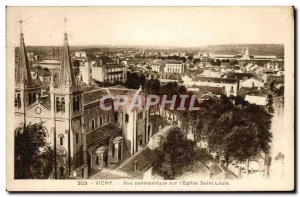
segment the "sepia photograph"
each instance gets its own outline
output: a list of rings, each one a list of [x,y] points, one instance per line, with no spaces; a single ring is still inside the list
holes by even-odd
[[[30,7],[6,6],[6,112],[7,116],[6,139],[6,190],[11,191],[163,191],[291,191],[295,190],[294,124],[294,7],[130,7]]]

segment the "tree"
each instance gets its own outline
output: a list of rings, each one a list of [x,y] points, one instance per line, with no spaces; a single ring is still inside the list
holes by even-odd
[[[144,89],[145,93],[149,94],[158,95],[160,94],[160,88],[161,90],[160,81],[157,79],[151,79],[147,81],[146,82],[144,86]]]
[[[29,125],[24,128],[17,128],[15,131],[15,179],[47,179],[52,175],[53,169],[54,155],[53,150],[46,141],[46,133],[41,123],[39,124]]]
[[[136,73],[127,72],[127,81],[125,82],[125,86],[130,89],[138,89],[141,87],[139,86],[144,86],[144,85],[146,81],[146,79],[144,75],[140,75]]]
[[[215,117],[214,121],[209,121],[209,123],[214,123],[210,125],[211,132],[209,135],[209,148],[213,151],[218,153],[218,155],[224,157],[227,164],[233,160],[244,161],[252,157],[258,155],[262,151],[268,153],[270,148],[269,143],[271,141],[272,135],[270,132],[271,118],[272,116],[262,107],[252,104],[248,104],[247,106],[241,107],[228,106],[224,108],[219,111],[220,115]],[[222,104],[227,101],[221,101]],[[215,115],[211,115],[210,118]]]
[[[170,132],[162,146],[162,148],[155,151],[158,159],[154,167],[154,169],[158,174],[162,176],[166,179],[174,179],[174,177],[182,175],[184,172],[189,171],[194,164],[198,161],[206,162],[211,158],[208,153],[202,150],[198,149],[195,142],[185,138],[184,135],[179,128],[173,128]]]

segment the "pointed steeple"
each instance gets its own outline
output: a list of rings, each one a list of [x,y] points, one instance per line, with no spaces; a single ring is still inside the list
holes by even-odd
[[[19,53],[18,53],[16,69],[15,76],[15,80],[16,84],[20,84],[22,82],[22,78],[27,85],[31,85],[32,84],[32,80],[29,68],[28,60],[26,50],[24,39],[24,36],[22,32],[22,28],[21,27],[20,40]],[[20,20],[20,24],[22,24],[22,22],[24,21]]]
[[[70,85],[69,86],[69,87],[73,87],[75,84],[75,77],[72,66],[69,49],[67,33],[65,33],[64,36],[64,42],[62,59],[59,78],[59,84],[57,84],[61,87],[65,87],[66,84]],[[67,81],[68,79],[68,83],[66,83]]]

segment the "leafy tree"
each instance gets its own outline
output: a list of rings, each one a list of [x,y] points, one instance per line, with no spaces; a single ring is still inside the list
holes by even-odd
[[[158,159],[155,166],[154,165],[154,170],[160,175],[167,179],[174,179],[174,177],[182,175],[185,171],[189,171],[190,168],[198,161],[206,162],[211,158],[208,153],[202,150],[198,149],[195,142],[185,138],[184,135],[179,128],[173,128],[168,135],[166,140],[163,144],[161,149],[157,149],[156,152]]]
[[[127,82],[126,80],[125,85],[127,88],[134,89],[138,89],[141,87],[139,86],[144,86],[144,85],[146,81],[146,79],[144,75],[140,75],[136,73],[127,72]]]
[[[46,141],[46,133],[43,128],[42,124],[36,124],[32,125],[29,125],[24,128],[17,128],[15,131],[15,179],[45,179],[49,178],[52,174],[53,170],[53,160],[54,162],[53,150]]]
[[[145,93],[149,94],[158,95],[160,94],[160,88],[161,90],[160,81],[157,79],[151,79],[147,81],[146,82],[144,86],[144,89]]]

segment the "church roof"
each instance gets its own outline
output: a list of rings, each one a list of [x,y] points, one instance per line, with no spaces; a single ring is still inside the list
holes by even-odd
[[[72,66],[69,49],[68,42],[68,38],[66,32],[64,35],[64,40],[63,53],[61,66],[60,71],[59,80],[59,84],[57,84],[61,87],[64,87],[68,79],[69,85],[70,87],[75,86],[75,77]]]
[[[95,89],[97,90],[93,90],[85,92],[82,95],[83,101],[83,105],[87,105],[92,103],[99,102],[103,96],[108,95],[108,93],[106,89]]]
[[[86,134],[86,140],[87,146],[91,146],[99,142],[99,141],[104,139],[122,130],[121,129],[121,128],[112,123],[109,123],[105,125],[100,127],[99,128],[92,131]]]
[[[17,62],[15,76],[15,80],[16,84],[17,84],[21,83],[22,79],[29,85],[32,84],[32,80],[31,75],[29,68],[28,60],[26,50],[23,34],[22,32],[20,35],[20,40],[19,53],[17,58]]]

